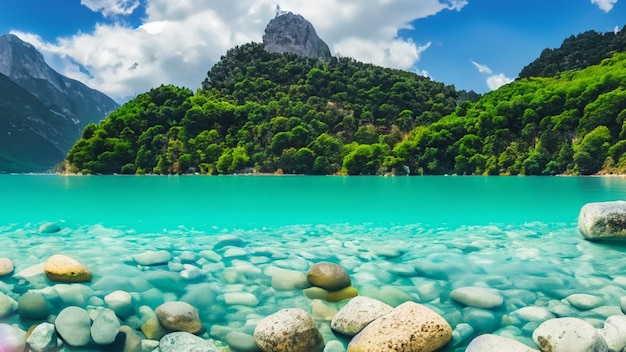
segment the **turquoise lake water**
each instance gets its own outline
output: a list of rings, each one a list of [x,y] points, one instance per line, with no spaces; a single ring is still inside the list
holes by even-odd
[[[373,224],[382,226],[416,224],[428,227],[457,227],[461,225],[518,224],[529,222],[575,222],[581,207],[587,202],[626,199],[626,180],[622,178],[584,177],[342,177],[280,177],[224,176],[214,177],[192,176],[94,176],[82,177],[68,176],[2,175],[0,179],[0,194],[3,200],[0,215],[0,224],[33,223],[48,221],[62,221],[72,226],[96,224],[153,231],[181,226],[202,230],[214,228],[243,229],[309,224]]]
[[[626,177],[389,177],[221,176],[100,176],[0,175],[0,257],[9,257],[15,264],[14,274],[0,278],[0,291],[16,300],[27,291],[43,292],[52,315],[71,304],[90,309],[105,307],[104,297],[115,290],[123,290],[132,294],[135,311],[144,305],[154,309],[165,301],[183,300],[197,307],[206,330],[202,337],[224,342],[227,332],[236,331],[252,335],[258,319],[284,308],[301,308],[314,316],[326,342],[337,339],[346,346],[349,340],[330,331],[330,315],[346,303],[317,302],[304,297],[301,289],[283,291],[274,287],[273,278],[283,269],[305,273],[314,262],[329,261],[345,267],[360,295],[375,298],[394,306],[408,300],[424,304],[444,317],[453,328],[470,325],[472,331],[454,339],[443,351],[462,352],[473,337],[487,332],[507,336],[536,348],[531,338],[534,328],[550,317],[578,317],[601,329],[607,316],[621,315],[620,300],[626,296],[626,265],[622,264],[626,249],[623,244],[586,242],[577,231],[577,217],[582,206],[589,202],[626,200]],[[38,266],[57,252],[68,255],[86,265],[93,273],[93,282],[69,285],[57,284],[46,279]],[[468,286],[491,287],[504,295],[504,305],[490,310],[463,306],[449,297],[452,290]],[[168,251],[172,256],[167,265],[139,266],[133,257],[147,251]],[[597,307],[589,308],[567,303],[573,294],[588,294],[601,299]],[[0,323],[15,324],[25,331],[34,323],[15,314],[0,319]],[[38,233],[39,225],[54,221],[62,230],[56,234]],[[75,351],[105,351],[108,347],[90,346]],[[529,307],[541,313],[528,314]]]

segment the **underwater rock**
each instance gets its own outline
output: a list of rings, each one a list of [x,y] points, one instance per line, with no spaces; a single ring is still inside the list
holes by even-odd
[[[500,307],[503,303],[504,299],[498,290],[492,288],[476,287],[463,287],[452,290],[449,297],[455,301],[470,307],[490,309]]]
[[[48,222],[41,225],[40,226],[38,232],[42,234],[47,234],[56,233],[62,230],[60,228],[56,223],[52,222]]]
[[[96,318],[95,318],[91,327],[91,336],[94,342],[99,345],[107,345],[113,343],[119,332],[120,326],[121,325],[114,311],[110,309],[103,309],[98,314]]]
[[[348,352],[356,352],[375,351],[379,352],[392,351],[400,352],[423,351],[436,351],[450,341],[452,337],[452,328],[444,318],[427,307],[413,302],[405,302],[382,317],[372,322],[368,325],[352,339],[348,346]]]
[[[132,256],[133,260],[138,263],[137,264],[145,266],[154,266],[159,265],[166,264],[171,260],[172,254],[164,250],[160,251],[146,251],[142,253]]]
[[[46,277],[52,281],[59,282],[73,283],[82,282],[90,282],[92,274],[88,268],[71,257],[64,255],[56,254],[49,258],[44,265],[43,270]]]
[[[317,352],[321,351],[324,345],[324,340],[313,319],[309,314],[301,309],[295,308],[281,310],[260,320],[257,325],[254,331],[254,337],[256,345],[264,351],[283,352]]]
[[[27,319],[31,319],[35,320],[40,319],[45,319],[48,315],[48,309],[47,302],[43,295],[39,292],[29,291],[19,297],[18,302],[18,311],[21,318]]]
[[[590,351],[601,352],[609,350],[605,341],[591,324],[581,319],[568,317],[566,318],[556,318],[545,321],[534,330],[532,337],[535,342],[543,351],[560,352],[585,352]]]
[[[389,313],[394,309],[390,306],[378,300],[367,297],[361,296],[359,297],[355,297],[351,300],[342,308],[339,311],[332,320],[331,325],[332,329],[348,336],[354,336],[370,323],[375,320]]]
[[[8,275],[12,273],[14,269],[14,263],[8,258],[0,258],[0,277]]]
[[[626,239],[626,201],[614,201],[612,202],[597,202],[585,204],[581,209],[578,220],[578,228],[580,233],[588,240],[616,239]]]
[[[534,349],[522,343],[512,339],[492,334],[485,334],[474,338],[466,348],[465,352],[499,352],[503,351],[512,352],[539,352],[539,350]]]
[[[220,352],[220,349],[218,348],[212,343],[199,337],[187,332],[175,332],[166,335],[160,340],[159,347],[161,352],[178,352],[183,351],[206,352]]]
[[[90,328],[91,320],[87,311],[79,307],[73,306],[64,308],[55,319],[54,323],[56,330],[63,340],[69,345],[75,347],[79,347],[86,346],[91,340]]]
[[[38,324],[31,332],[26,341],[28,344],[31,351],[38,352],[52,351],[57,345],[58,339],[56,334],[56,330],[53,324],[45,322],[44,323]]]
[[[155,312],[161,325],[167,329],[175,331],[182,331],[190,333],[196,333],[202,329],[202,324],[200,320],[199,314],[196,308],[185,302],[166,302],[156,308]]]
[[[330,291],[335,291],[351,286],[351,280],[348,274],[344,268],[337,264],[326,262],[322,262],[313,265],[307,272],[307,280],[314,286],[320,287]]]

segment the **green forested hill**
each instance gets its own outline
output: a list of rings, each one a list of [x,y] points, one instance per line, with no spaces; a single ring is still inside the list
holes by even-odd
[[[569,71],[551,78],[524,78],[485,95],[476,103],[465,102],[458,106],[455,112],[428,126],[415,128],[407,139],[396,146],[393,151],[399,162],[410,166],[421,173],[437,174],[446,173],[469,174],[511,174],[548,175],[568,173],[581,174],[591,174],[601,172],[626,173],[626,163],[626,53],[619,53],[597,65],[578,71]]]
[[[614,53],[626,51],[626,31],[600,33],[592,30],[565,39],[559,48],[553,49],[547,48],[542,51],[540,57],[522,69],[519,75],[520,78],[538,77],[552,77],[561,72],[572,70],[577,70],[585,68],[589,66],[599,64],[603,59],[611,57]]]
[[[231,49],[209,72],[202,89],[195,93],[183,88],[163,86],[142,94],[119,109],[101,123],[89,125],[67,157],[66,169],[71,172],[94,173],[229,173],[245,171],[317,174],[407,174],[507,174],[548,175],[561,174],[626,173],[626,53],[619,53],[597,65],[544,78],[533,77],[521,79],[485,95],[475,102],[458,98],[471,95],[411,73],[372,66],[343,58],[322,62],[291,55],[269,54],[257,43]]]
[[[406,71],[388,69],[358,62],[348,58],[332,58],[327,62],[292,55],[272,54],[266,52],[262,44],[253,43],[231,49],[209,72],[201,90],[194,94],[187,89],[170,86],[162,86],[140,95],[117,110],[101,123],[89,125],[81,138],[67,156],[70,171],[88,173],[183,173],[194,171],[213,174],[246,171],[321,174],[373,174],[391,171],[398,166],[391,156],[393,147],[414,127],[429,124],[452,112],[457,104],[458,95],[454,88]]]

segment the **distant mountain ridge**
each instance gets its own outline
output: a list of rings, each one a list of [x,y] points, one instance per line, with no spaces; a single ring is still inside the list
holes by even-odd
[[[103,93],[88,87],[82,83],[64,76],[55,71],[46,64],[42,55],[30,44],[13,35],[5,35],[0,37],[0,123],[0,172],[41,172],[49,169],[59,162],[81,135],[82,131],[87,124],[99,122],[120,105]]]

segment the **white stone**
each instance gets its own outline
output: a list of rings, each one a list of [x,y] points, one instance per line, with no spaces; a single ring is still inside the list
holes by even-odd
[[[500,307],[503,303],[504,299],[498,290],[492,288],[476,287],[462,287],[453,290],[450,294],[450,298],[458,302],[470,307],[489,309]]]
[[[175,332],[166,335],[161,339],[159,344],[160,352],[179,352],[183,351],[204,352],[220,352],[220,349],[210,342],[190,333],[184,332]]]
[[[348,336],[354,336],[371,322],[390,312],[394,309],[391,306],[378,300],[363,296],[357,296],[352,299],[343,307],[339,311],[332,320],[331,325],[332,329]]]
[[[203,276],[204,274],[201,269],[193,265],[189,264],[183,264],[183,268],[184,268],[180,273],[181,277],[185,279],[191,280],[199,278]]]
[[[120,290],[112,292],[104,297],[104,300],[109,307],[113,310],[118,317],[125,319],[130,316],[134,313],[134,309],[132,303],[132,297],[130,293]]]
[[[604,352],[609,350],[605,341],[591,324],[583,320],[576,318],[557,318],[545,321],[535,329],[532,335],[534,341],[543,351],[560,352],[586,352],[590,351],[599,352]]]
[[[132,259],[140,265],[147,266],[151,266],[167,264],[171,259],[171,253],[164,250],[158,251],[146,251],[142,253],[133,256]]]
[[[332,341],[328,341],[324,347],[324,348],[323,352],[344,352],[347,350],[344,346],[340,341],[336,340],[330,340]]]
[[[452,346],[457,346],[464,342],[466,339],[474,333],[474,329],[470,324],[464,323],[458,323],[453,330],[452,335]]]
[[[5,276],[13,272],[14,268],[14,263],[8,258],[0,258],[0,277]]]
[[[588,294],[572,294],[565,298],[566,301],[576,308],[580,310],[587,310],[595,308],[603,304],[603,300],[596,296]]]
[[[79,347],[86,346],[90,341],[90,327],[91,321],[88,313],[84,309],[74,306],[70,306],[62,310],[58,315],[54,323],[57,332],[68,345],[75,347]]]
[[[57,346],[57,340],[56,331],[54,325],[46,322],[44,322],[39,324],[35,327],[26,341],[29,345],[30,349],[35,352],[42,352],[50,350]]]
[[[305,289],[311,286],[306,277],[306,274],[302,272],[291,270],[282,269],[278,269],[272,277],[271,286],[276,290],[282,291],[300,289]]]
[[[90,330],[92,339],[96,344],[103,345],[107,345],[113,343],[119,331],[121,325],[114,311],[110,309],[102,309],[94,320]]]
[[[18,304],[15,300],[8,296],[3,293],[0,292],[0,318],[2,318],[17,310],[18,306]]]
[[[554,318],[554,316],[547,308],[543,307],[533,306],[525,307],[516,310],[510,313],[511,317],[517,317],[524,321],[536,321],[540,322],[548,320]]]
[[[248,254],[244,248],[234,247],[227,249],[224,253],[223,257],[225,258],[244,257]]]
[[[228,305],[240,305],[249,306],[253,307],[258,305],[259,301],[255,295],[251,293],[247,292],[230,292],[223,295],[224,302]]]
[[[534,349],[522,343],[512,339],[492,334],[483,334],[473,339],[464,351],[467,352],[535,352],[539,352],[539,350]]]
[[[213,262],[221,262],[222,258],[222,256],[212,250],[204,250],[199,253],[199,256]]]
[[[602,329],[599,329],[598,332],[606,342],[610,352],[619,352],[623,351],[626,347],[626,315],[618,315],[616,316],[611,316],[607,318]]]

